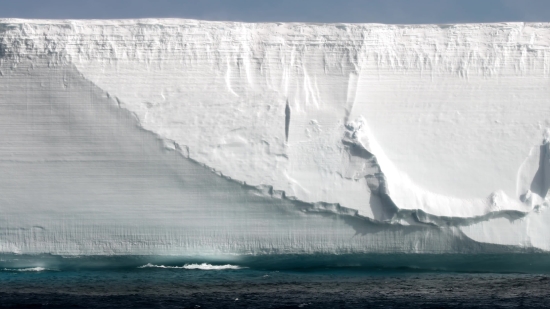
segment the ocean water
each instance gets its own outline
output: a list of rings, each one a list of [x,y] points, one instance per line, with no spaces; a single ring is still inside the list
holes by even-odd
[[[229,258],[203,261],[170,257],[73,257],[4,255],[0,259],[0,308],[375,308],[468,308],[475,307],[498,308],[541,308],[550,306],[550,255],[540,254],[512,255],[481,255],[477,256],[451,255],[384,255],[303,257],[295,256]]]

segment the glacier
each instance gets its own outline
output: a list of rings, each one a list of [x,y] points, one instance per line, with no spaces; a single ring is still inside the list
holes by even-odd
[[[166,19],[115,20],[36,20],[0,19],[0,218],[0,254],[233,256],[283,254],[455,253],[550,252],[550,195],[550,23],[521,23],[430,25],[251,23]]]

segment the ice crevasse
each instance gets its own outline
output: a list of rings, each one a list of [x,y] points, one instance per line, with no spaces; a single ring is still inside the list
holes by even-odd
[[[99,254],[167,254],[171,255],[360,253],[379,252],[432,253],[550,251],[550,217],[548,192],[550,183],[550,24],[540,23],[425,25],[263,23],[214,22],[171,19],[73,21],[1,19],[0,28],[0,250],[5,253]]]

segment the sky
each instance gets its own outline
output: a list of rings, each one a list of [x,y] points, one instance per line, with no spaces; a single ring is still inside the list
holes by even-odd
[[[400,24],[494,22],[523,21],[523,22],[550,21],[550,0],[544,0],[0,0],[0,17],[56,19],[73,19],[156,18],[164,17],[230,21],[261,22],[307,22],[330,23],[338,22],[359,23],[395,23]]]

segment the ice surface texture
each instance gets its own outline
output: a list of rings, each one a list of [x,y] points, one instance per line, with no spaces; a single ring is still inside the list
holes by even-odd
[[[550,25],[525,23],[403,26],[367,24],[257,24],[179,20],[63,21],[2,19],[0,27],[0,253],[225,255],[243,254],[410,252],[437,253],[550,250],[549,199],[550,175]]]

